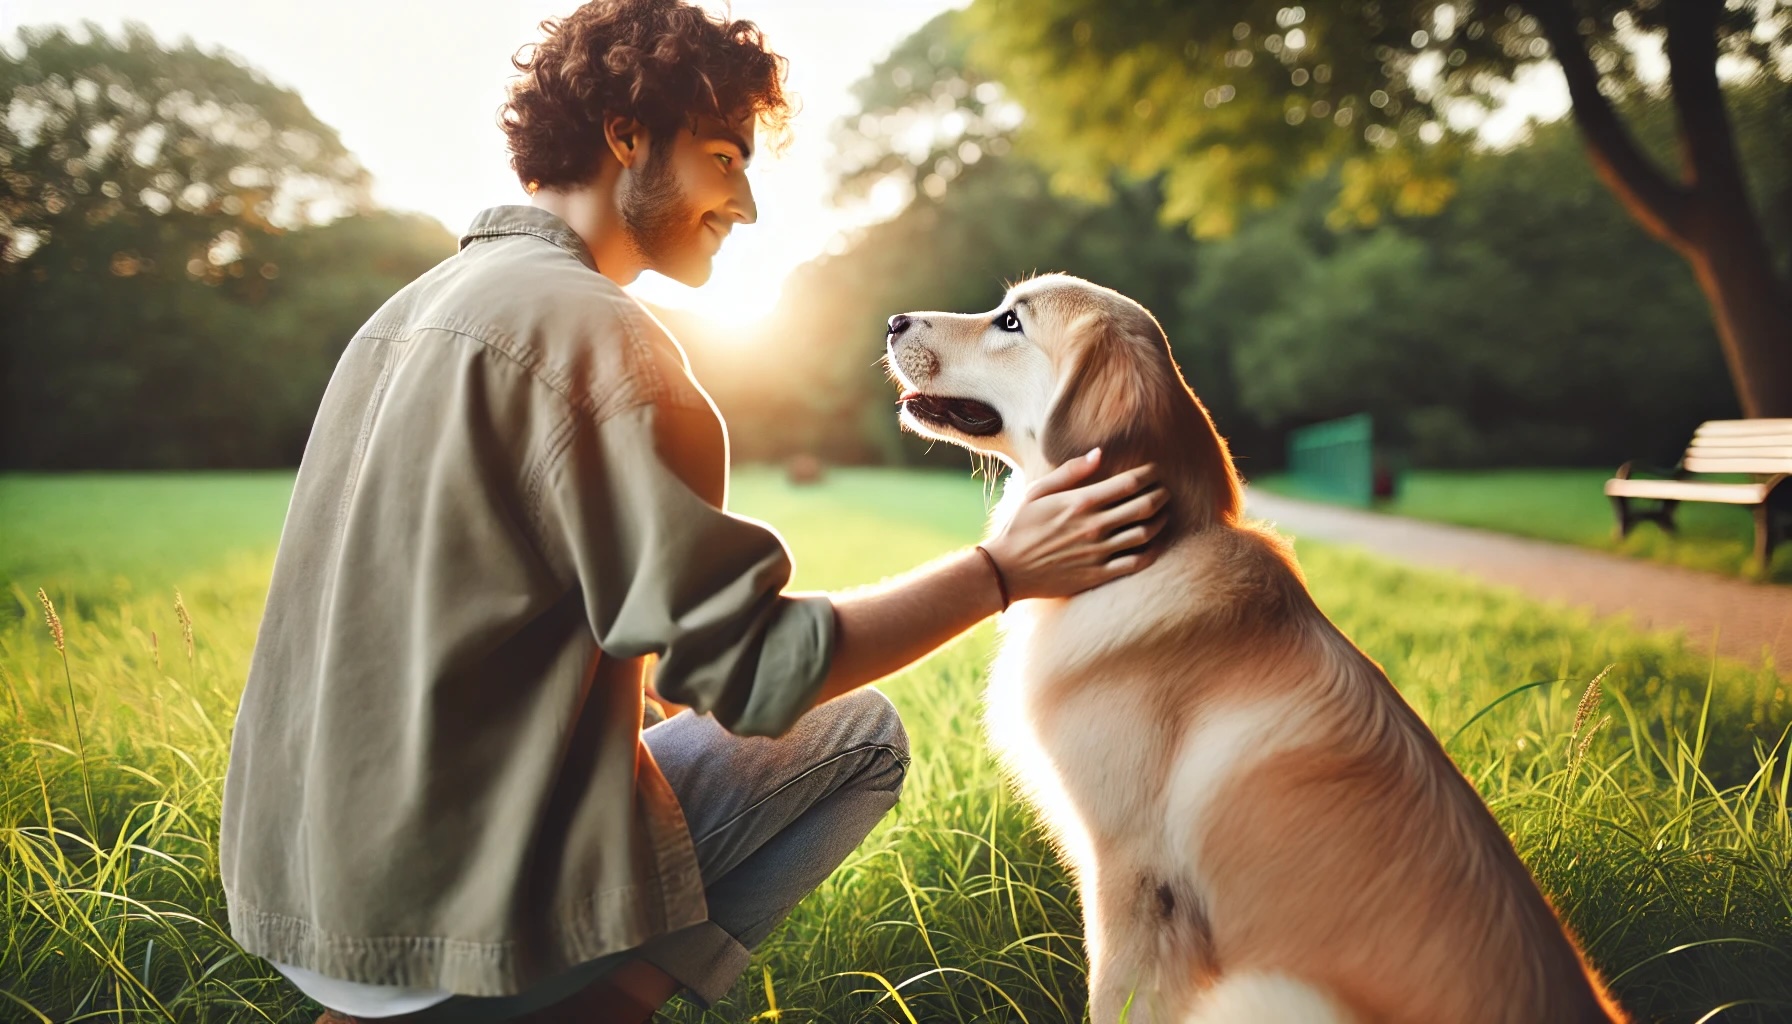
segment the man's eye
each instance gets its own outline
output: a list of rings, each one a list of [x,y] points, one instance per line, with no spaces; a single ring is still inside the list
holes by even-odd
[[[999,329],[1009,332],[1021,332],[1021,324],[1015,312],[1011,310],[1002,314],[998,319],[996,325]]]
[[[733,162],[732,156],[725,154],[716,154],[717,159],[721,161],[722,165],[725,169],[731,167]]]

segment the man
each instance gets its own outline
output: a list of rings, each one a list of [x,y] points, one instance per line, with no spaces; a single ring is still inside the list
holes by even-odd
[[[789,554],[768,527],[726,514],[726,434],[675,343],[620,287],[648,268],[697,286],[732,226],[756,219],[746,174],[759,125],[783,126],[782,65],[750,23],[717,19],[676,0],[600,0],[545,28],[502,114],[515,166],[533,203],[482,212],[452,257],[393,297],[349,343],[325,396],[297,478],[235,732],[224,795],[221,856],[233,935],[328,1008],[324,1021],[643,1020],[681,988],[707,1003],[725,993],[756,945],[894,806],[907,762],[906,738],[889,702],[865,685],[918,659],[1016,598],[1068,595],[1142,567],[1163,499],[1144,471],[1069,489],[1097,472],[1093,453],[1036,484],[1003,534],[877,589],[838,596],[787,594]],[[648,654],[659,694],[693,709],[641,731]]]

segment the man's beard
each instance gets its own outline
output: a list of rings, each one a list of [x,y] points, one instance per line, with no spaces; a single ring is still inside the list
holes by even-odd
[[[638,175],[632,179],[622,195],[621,214],[628,231],[628,241],[646,266],[657,270],[670,269],[682,249],[688,248],[687,227],[691,219],[690,206],[672,171],[671,161],[666,149],[671,143],[669,138],[664,145],[656,145]]]

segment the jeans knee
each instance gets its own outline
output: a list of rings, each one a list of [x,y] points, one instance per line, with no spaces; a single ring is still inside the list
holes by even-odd
[[[891,701],[874,687],[864,686],[829,703],[839,706],[838,711],[844,718],[853,741],[857,743],[888,747],[896,756],[905,769],[910,758],[908,737],[899,713]]]
[[[822,720],[815,723],[827,738],[821,742],[843,754],[850,754],[858,766],[853,771],[850,787],[900,794],[910,760],[909,741],[899,713],[885,695],[868,685],[828,702],[811,713]]]

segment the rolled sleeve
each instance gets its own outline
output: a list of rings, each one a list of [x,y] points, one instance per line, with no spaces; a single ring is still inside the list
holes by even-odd
[[[573,423],[563,446],[545,467],[538,524],[547,545],[575,575],[598,646],[607,654],[621,657],[658,656],[655,686],[666,698],[714,715],[728,729],[742,735],[779,735],[813,704],[831,662],[836,630],[833,605],[825,596],[785,596],[793,562],[780,537],[767,525],[728,513],[699,494],[674,465],[680,453],[667,451],[682,434],[657,420],[693,416],[691,411],[646,404],[597,422],[586,419]],[[725,444],[718,436],[717,449],[725,466]]]

